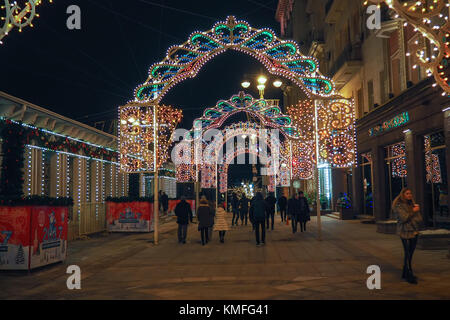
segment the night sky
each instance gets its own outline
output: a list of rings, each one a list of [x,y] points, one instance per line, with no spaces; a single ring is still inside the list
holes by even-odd
[[[35,28],[25,28],[21,34],[15,29],[3,40],[4,44],[0,48],[0,90],[61,114],[86,123],[117,117],[117,108],[133,98],[134,88],[146,80],[149,67],[164,58],[167,50],[171,45],[184,43],[192,32],[210,29],[217,20],[225,20],[228,15],[234,15],[239,19],[247,20],[251,26],[258,28],[270,27],[279,35],[279,26],[274,17],[278,1],[258,0],[209,1],[85,0],[77,1],[55,0],[53,4],[45,3],[37,9],[41,16],[34,21]],[[245,54],[230,51],[208,62],[195,79],[190,79],[174,87],[164,98],[162,102],[183,109],[185,116],[182,127],[191,127],[193,118],[200,116],[205,107],[214,105],[219,99],[227,99],[241,90],[240,84],[247,73],[259,73],[265,69],[257,60]],[[68,30],[66,26],[66,8],[72,4],[80,5],[82,15],[82,30]],[[280,92],[274,89],[266,91],[266,97],[281,98]],[[257,98],[257,91],[255,87],[251,92]]]

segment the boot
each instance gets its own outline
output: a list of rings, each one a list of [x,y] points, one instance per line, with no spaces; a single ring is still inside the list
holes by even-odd
[[[415,277],[412,270],[410,269],[408,269],[407,278],[407,282],[411,284],[415,284],[419,283],[417,281],[417,277]]]
[[[402,279],[406,279],[408,273],[408,269],[406,265],[404,265],[403,268],[402,275]]]

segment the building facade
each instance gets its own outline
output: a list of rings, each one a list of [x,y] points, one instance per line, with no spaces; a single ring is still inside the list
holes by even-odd
[[[356,106],[357,150],[357,165],[349,172],[345,173],[347,181],[343,183],[351,197],[355,213],[372,216],[377,220],[388,220],[391,215],[391,202],[399,193],[402,187],[411,187],[417,202],[421,206],[427,226],[448,226],[447,144],[449,136],[448,125],[448,98],[441,96],[441,90],[433,85],[433,79],[427,77],[424,69],[420,67],[413,52],[417,47],[430,51],[429,44],[419,38],[413,27],[392,15],[387,7],[381,6],[381,29],[369,30],[366,25],[367,18],[366,9],[362,1],[342,0],[287,0],[279,2],[276,17],[286,38],[292,38],[300,43],[303,53],[314,56],[319,60],[322,72],[333,79],[340,94],[346,98],[353,98]],[[286,95],[287,103],[292,105],[300,96],[293,87]]]

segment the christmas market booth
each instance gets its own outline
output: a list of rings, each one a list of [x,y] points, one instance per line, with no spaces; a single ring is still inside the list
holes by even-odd
[[[71,198],[53,198],[34,196],[23,199],[11,200],[6,200],[2,198],[0,208],[0,270],[29,270],[51,264],[64,261],[67,255],[68,208],[74,203]]]
[[[131,198],[127,197],[115,198],[108,197],[106,200],[106,209],[107,231],[110,232],[148,232],[153,231],[153,227],[154,221],[153,217],[154,213],[153,206],[153,198]]]

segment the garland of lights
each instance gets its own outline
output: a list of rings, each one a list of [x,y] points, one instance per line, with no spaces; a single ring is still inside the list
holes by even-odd
[[[212,58],[230,49],[248,54],[260,61],[270,73],[287,78],[303,89],[308,97],[329,97],[335,94],[335,87],[332,80],[320,74],[318,61],[314,58],[303,56],[300,52],[297,44],[293,41],[286,41],[276,37],[275,32],[269,29],[253,29],[246,21],[237,21],[235,17],[229,16],[226,21],[217,22],[210,30],[203,32],[197,31],[191,34],[188,40],[184,44],[170,47],[164,60],[150,67],[149,76],[145,83],[135,89],[135,102],[145,102],[157,104],[174,85],[187,79],[195,77],[206,62]]]
[[[1,9],[4,10],[4,17],[2,16],[0,20],[4,21],[2,26],[0,27],[0,44],[4,44],[1,40],[4,37],[8,35],[8,34],[14,27],[19,28],[19,32],[22,32],[22,29],[28,26],[33,27],[32,21],[35,17],[39,17],[39,15],[36,11],[36,7],[42,3],[42,0],[28,0],[22,9],[16,1],[12,3],[8,0],[4,0],[4,5],[1,6]],[[52,4],[52,0],[48,1]]]
[[[394,145],[386,147],[387,149],[388,158],[393,158],[390,160],[391,164],[391,171],[392,177],[397,178],[406,178],[407,176],[406,152],[406,147],[405,142],[401,142]]]
[[[424,136],[425,153],[426,175],[426,179],[427,183],[431,183],[436,184],[442,183],[442,179],[441,168],[438,155],[432,153],[430,136]]]
[[[220,128],[230,116],[240,112],[244,112],[249,114],[258,118],[265,127],[279,129],[284,136],[293,139],[299,139],[300,135],[295,126],[292,126],[292,121],[290,117],[282,113],[280,107],[270,104],[271,100],[259,99],[254,99],[251,95],[241,92],[237,95],[233,95],[229,100],[220,100],[215,107],[206,109],[203,114],[202,117],[195,120],[193,128],[186,137],[189,141],[195,138],[195,128],[198,127],[202,128],[202,132],[214,128]]]
[[[122,170],[129,172],[150,171],[154,171],[154,141],[153,106],[136,104],[129,104],[120,108],[119,137],[120,161]],[[181,122],[182,116],[182,111],[169,106],[158,106],[157,130],[158,134],[157,156],[158,160],[157,166],[160,167],[167,161],[169,148],[172,143],[172,135],[177,125]]]
[[[420,47],[419,42],[416,42],[417,47],[415,53],[419,62],[425,69],[430,77],[433,74],[436,81],[444,91],[443,95],[450,95],[449,76],[449,67],[448,69],[450,54],[449,44],[450,34],[450,23],[448,15],[450,5],[449,0],[434,0],[432,1],[424,0],[404,1],[396,0],[369,0],[379,6],[384,2],[397,13],[396,17],[400,17],[407,22],[404,23],[413,25],[422,37],[427,40],[432,47],[431,53],[426,50],[424,46]],[[363,3],[368,4],[367,0]]]

